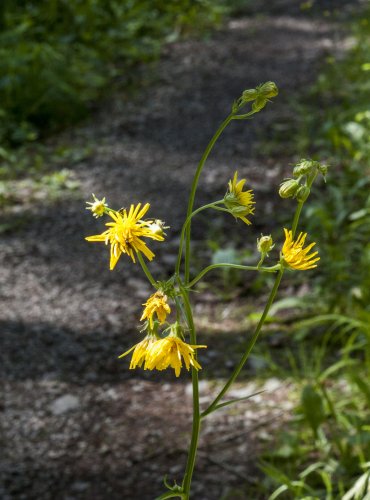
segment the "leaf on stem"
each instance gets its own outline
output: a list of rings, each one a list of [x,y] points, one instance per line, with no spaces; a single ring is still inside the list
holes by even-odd
[[[225,407],[238,402],[247,400],[255,396],[264,392],[265,392],[265,390],[261,390],[261,391],[256,392],[249,395],[245,397],[237,398],[218,404],[213,408],[209,411],[207,411],[203,412],[202,416],[205,416],[223,407]]]

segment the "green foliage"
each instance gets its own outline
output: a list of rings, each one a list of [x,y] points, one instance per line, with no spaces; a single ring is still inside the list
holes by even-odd
[[[319,427],[325,419],[325,415],[323,405],[323,401],[321,396],[317,389],[312,386],[311,384],[307,384],[302,390],[301,399],[302,410],[305,417],[308,423],[312,429],[315,436],[317,435],[317,431]]]
[[[354,308],[367,307],[370,302],[370,178],[356,166],[344,166],[335,176],[333,172],[325,189],[325,196],[315,200],[308,208],[305,214],[305,227],[310,234],[320,234],[320,276],[317,276],[317,292],[321,299],[325,301],[329,310],[335,310],[339,312],[354,311]]]
[[[123,2],[116,0],[80,0],[72,2],[65,0],[33,0],[25,2],[21,0],[2,0],[0,10],[0,141],[11,146],[34,140],[42,134],[49,133],[86,115],[88,106],[115,77],[119,76],[125,84],[130,83],[133,66],[138,63],[150,61],[158,56],[163,42],[194,28],[203,29],[217,22],[222,11],[219,3],[206,0],[130,0]]]
[[[369,74],[370,66],[370,8],[367,4],[363,9],[359,9],[357,17],[351,21],[352,33],[351,48],[341,56],[329,57],[315,84],[309,91],[301,108],[300,118],[302,125],[296,138],[304,154],[316,152],[322,157],[326,156],[330,158],[330,166],[328,174],[328,183],[323,189],[324,195],[317,197],[315,203],[310,205],[305,215],[304,228],[311,234],[320,236],[320,274],[317,278],[317,295],[330,311],[356,314],[354,310],[367,309],[370,302],[370,122],[369,100],[370,84]]]
[[[369,422],[370,388],[370,312],[363,310],[358,320],[350,316],[335,314],[320,315],[301,322],[297,327],[295,343],[300,339],[301,345],[301,370],[297,370],[297,364],[285,376],[292,372],[298,384],[302,386],[300,403],[296,409],[295,415],[287,430],[279,435],[275,450],[265,453],[263,468],[268,478],[264,485],[269,492],[273,489],[270,499],[281,498],[308,498],[333,500],[337,498],[356,499],[368,498],[369,486],[370,429]],[[318,356],[319,360],[311,359],[316,357],[314,338],[323,339],[318,344],[322,351]],[[328,362],[333,356],[335,352],[336,361]],[[309,366],[311,370],[305,370],[303,366]],[[280,376],[282,371],[280,364]]]
[[[370,6],[359,10],[358,17],[352,21],[353,45],[344,56],[328,57],[326,66],[308,95],[307,104],[311,112],[303,115],[304,130],[299,140],[305,150],[313,143],[317,149],[359,161],[370,162],[370,115],[369,104],[370,82],[369,76],[370,66]],[[312,114],[312,109],[316,110]]]

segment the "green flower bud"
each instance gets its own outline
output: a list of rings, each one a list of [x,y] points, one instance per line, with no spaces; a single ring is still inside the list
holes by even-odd
[[[255,101],[252,106],[253,111],[257,112],[261,110],[265,106],[268,99],[274,97],[278,94],[278,90],[276,84],[273,82],[266,82],[266,83],[259,85],[254,89],[249,89],[244,91],[240,99],[240,103],[244,104],[251,101]]]
[[[304,175],[308,175],[313,172],[313,171],[317,166],[318,162],[311,160],[302,159],[299,163],[298,162],[293,170],[293,175],[294,177],[298,177]]]
[[[299,187],[300,187],[298,182],[294,179],[288,179],[280,185],[279,193],[280,197],[285,198],[290,198],[294,197]]]
[[[252,105],[252,110],[255,112],[257,112],[264,108],[267,102],[267,99],[261,96],[260,96],[256,98]]]
[[[261,238],[257,239],[257,247],[258,251],[262,254],[267,254],[274,246],[273,241],[271,235],[265,236],[261,235]]]
[[[303,185],[299,187],[295,195],[295,199],[296,198],[298,202],[305,202],[308,197],[310,193],[310,189],[306,186]]]
[[[322,174],[324,178],[326,177],[328,170],[328,165],[324,164],[322,164],[318,162],[317,167],[318,171]]]
[[[258,90],[260,95],[267,99],[274,97],[278,95],[278,89],[275,83],[271,81],[269,81],[257,87]]]
[[[245,90],[242,94],[242,102],[244,103],[255,100],[257,98],[258,94],[258,93],[257,89],[247,89],[249,90]]]

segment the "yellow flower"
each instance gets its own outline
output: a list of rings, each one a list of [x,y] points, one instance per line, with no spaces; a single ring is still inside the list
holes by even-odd
[[[320,257],[315,257],[318,253],[317,251],[310,254],[309,253],[312,248],[316,243],[314,242],[309,245],[305,248],[303,248],[307,234],[301,232],[296,240],[293,240],[292,231],[284,228],[285,236],[285,240],[282,251],[282,255],[285,262],[290,268],[301,270],[308,270],[317,267],[316,262],[320,260]]]
[[[106,224],[109,228],[101,234],[84,238],[88,241],[101,241],[111,245],[110,252],[110,270],[113,270],[122,253],[129,255],[134,263],[136,262],[135,257],[135,253],[143,253],[151,261],[155,254],[147,247],[145,242],[140,238],[145,237],[160,241],[164,240],[163,236],[159,234],[155,234],[150,228],[153,221],[145,221],[141,220],[150,207],[149,203],[145,204],[142,208],[140,202],[137,206],[131,205],[129,212],[125,209],[121,212],[109,211],[108,215],[114,220]]]
[[[93,194],[92,194],[94,202],[86,202],[87,205],[91,205],[88,207],[86,207],[86,209],[91,211],[94,217],[98,218],[99,217],[103,216],[108,206],[105,202],[105,197],[101,200],[100,200]]]
[[[206,348],[206,346],[200,345],[196,346],[187,344],[179,338],[175,336],[169,335],[168,337],[158,340],[152,344],[147,351],[144,369],[155,370],[153,369],[162,370],[166,369],[169,367],[174,368],[176,377],[178,377],[183,366],[182,359],[188,371],[192,365],[197,371],[202,368],[195,358],[195,350],[199,348]]]
[[[225,205],[236,218],[239,218],[249,225],[252,223],[246,218],[247,215],[251,215],[254,213],[254,209],[253,205],[255,204],[254,199],[253,190],[243,191],[244,184],[246,183],[246,179],[238,180],[238,172],[236,171],[232,180],[228,182],[229,189],[224,198]]]
[[[167,296],[160,291],[158,291],[149,297],[146,303],[142,304],[146,307],[145,308],[141,317],[140,321],[147,319],[149,320],[150,327],[153,328],[154,317],[155,313],[161,324],[165,321],[167,314],[170,314],[171,309],[167,302]]]
[[[130,369],[134,369],[137,367],[141,367],[146,358],[148,350],[153,344],[157,340],[155,336],[149,334],[140,342],[135,345],[127,351],[120,355],[119,358],[122,358],[127,355],[132,351],[134,351],[132,357],[130,364]]]

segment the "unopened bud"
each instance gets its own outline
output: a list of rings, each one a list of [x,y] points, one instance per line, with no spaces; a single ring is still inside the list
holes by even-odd
[[[255,112],[257,112],[264,108],[267,102],[267,100],[265,97],[261,96],[260,96],[256,98],[252,105],[252,110]]]
[[[310,193],[310,189],[306,186],[303,185],[299,187],[295,195],[295,199],[296,198],[298,202],[305,202],[308,197]]]
[[[258,94],[258,90],[256,89],[247,89],[249,90],[245,90],[242,94],[242,99],[243,103],[244,103],[255,100],[257,98]]]
[[[288,179],[280,185],[279,193],[280,197],[285,198],[290,198],[294,197],[299,187],[300,187],[298,182],[294,179]]]
[[[257,248],[260,253],[264,254],[268,254],[268,253],[274,246],[273,241],[271,235],[267,235],[265,236],[261,235],[261,238],[257,239]]]
[[[278,89],[275,83],[271,81],[269,81],[257,87],[257,88],[261,96],[262,96],[267,99],[274,97],[279,94],[278,93]]]
[[[248,102],[253,101],[252,109],[256,112],[260,110],[265,106],[268,99],[275,97],[278,93],[278,88],[274,82],[269,81],[263,84],[259,85],[254,89],[245,90],[242,94],[240,101],[244,104]]]
[[[323,176],[325,178],[327,174],[328,170],[328,165],[324,164],[322,164],[318,162],[317,168],[318,170]]]
[[[299,163],[297,163],[293,170],[293,175],[294,177],[298,177],[304,175],[309,175],[317,166],[318,162],[311,160],[302,159]]]

